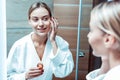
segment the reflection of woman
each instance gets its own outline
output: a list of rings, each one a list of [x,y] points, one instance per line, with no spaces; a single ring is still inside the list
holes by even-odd
[[[73,59],[71,52],[69,49],[69,45],[64,39],[59,36],[56,36],[57,31],[58,27],[58,23],[57,19],[53,17],[49,8],[46,4],[41,2],[37,2],[32,5],[29,10],[29,23],[32,27],[33,28],[33,32],[32,32],[26,36],[15,42],[11,49],[9,53],[8,60],[8,67],[7,67],[8,69],[7,74],[8,72],[7,78],[8,76],[8,80],[23,80],[27,79],[34,80],[52,80],[53,73],[56,77],[60,77],[60,78],[68,76],[72,71],[74,66]],[[43,67],[41,68],[37,67],[37,65],[38,63],[43,65]]]
[[[101,57],[102,61],[102,64],[100,69],[95,70],[91,72],[86,76],[87,80],[120,80],[120,49],[120,2],[111,1],[109,2],[102,3],[97,6],[92,10],[91,14],[90,27],[90,31],[88,35],[88,40],[90,44],[93,49],[93,54],[98,57]]]

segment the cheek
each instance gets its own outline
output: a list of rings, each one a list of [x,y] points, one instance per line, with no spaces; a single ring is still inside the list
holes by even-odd
[[[46,25],[48,30],[50,30],[51,26],[50,22],[45,22],[44,24]]]
[[[88,35],[88,41],[92,48],[96,48],[98,44],[99,45],[101,42],[101,38],[97,35],[93,34],[95,35]]]
[[[89,31],[88,36],[87,34],[89,44],[92,45],[95,41],[95,36],[91,33]]]
[[[37,23],[33,22],[29,22],[29,23],[33,28],[37,26]]]
[[[47,21],[46,23],[45,21],[45,26],[46,24],[49,28],[51,24],[50,21]]]
[[[97,45],[101,45],[100,44],[102,41],[102,35],[100,33],[96,32],[91,32],[86,36],[88,37],[88,41],[91,46]]]
[[[93,55],[99,57],[104,54],[105,48],[102,40],[102,36],[94,36],[89,39],[89,43],[91,46],[93,50]]]
[[[47,31],[48,33],[51,29],[49,26],[47,29]]]
[[[88,41],[89,41],[89,43],[93,51],[92,53],[94,56],[98,56],[95,54],[98,53],[97,48],[98,43],[96,42],[98,42],[96,38],[91,36]]]
[[[92,46],[96,43],[96,39],[95,38],[91,36],[92,37],[89,37],[88,41],[91,46]]]

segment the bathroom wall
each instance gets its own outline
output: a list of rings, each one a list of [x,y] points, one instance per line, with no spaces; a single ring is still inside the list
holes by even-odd
[[[70,48],[72,52],[74,59],[75,64],[76,66],[76,56],[77,42],[77,38],[78,24],[79,8],[79,1],[81,0],[54,0],[54,16],[58,18],[59,22],[59,29],[58,34],[62,36],[63,38],[69,42],[70,46]],[[80,40],[80,51],[84,52],[85,54],[85,56],[83,57],[79,57],[79,64],[77,65],[79,68],[78,67],[79,78],[77,79],[81,80],[85,80],[85,77],[88,72],[89,68],[89,45],[87,39],[87,35],[89,30],[89,26],[90,12],[92,8],[92,6],[93,0],[82,0],[82,14],[81,12],[82,16],[81,23],[81,28],[80,33],[81,31]],[[75,73],[76,67],[75,65],[73,72],[71,73],[73,74],[69,74],[71,75],[67,77],[61,80],[76,80],[75,79]],[[60,80],[62,79],[54,79],[56,80]]]

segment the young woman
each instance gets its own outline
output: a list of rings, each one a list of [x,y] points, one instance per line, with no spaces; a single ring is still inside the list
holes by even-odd
[[[69,48],[69,44],[62,38],[61,37],[56,35],[57,34],[58,26],[58,22],[56,18],[52,17],[52,15],[50,9],[45,3],[41,2],[35,2],[30,8],[28,14],[29,24],[32,26],[33,32],[32,32],[19,40],[15,42],[10,51],[8,56],[7,63],[7,76],[8,80],[52,80],[53,73],[56,77],[62,78],[68,76],[72,71],[74,67],[73,57]]]
[[[96,57],[101,57],[102,63],[101,68],[93,71],[89,73],[86,77],[87,80],[120,80],[120,75],[119,77],[120,71],[120,2],[118,1],[108,1],[110,2],[105,2],[100,4],[94,8],[91,12],[90,27],[90,32],[88,34],[88,40],[90,44],[93,49],[93,55],[98,56]]]

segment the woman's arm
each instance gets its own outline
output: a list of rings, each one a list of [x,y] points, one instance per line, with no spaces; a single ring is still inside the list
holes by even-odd
[[[55,56],[54,54],[50,57],[53,65],[53,71],[55,76],[58,77],[66,77],[67,76],[73,71],[74,65],[73,57],[71,52],[69,48],[69,44],[64,40],[60,37],[57,36],[56,39],[56,41],[58,48]],[[52,52],[53,54],[53,51]]]
[[[20,52],[20,49],[15,45],[17,44],[14,44],[11,49],[8,55],[7,62],[7,80],[25,80],[25,72],[20,72],[20,68],[19,70],[20,66],[19,64],[20,60],[18,57],[18,52]]]

